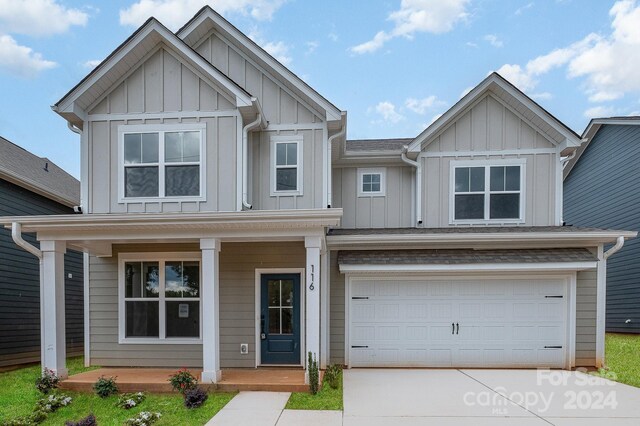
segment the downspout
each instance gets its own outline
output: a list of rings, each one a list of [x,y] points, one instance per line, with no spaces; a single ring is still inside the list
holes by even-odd
[[[625,240],[623,236],[619,236],[617,239],[616,244],[604,253],[603,256],[604,260],[608,259],[609,257],[617,252],[623,247],[624,243]]]
[[[575,157],[577,153],[577,149],[576,149],[568,156],[561,160],[562,169],[564,169],[567,165],[570,160],[571,160]]]
[[[327,194],[327,208],[331,208],[332,202],[332,170],[331,166],[332,160],[332,143],[334,139],[344,136],[346,133],[346,125],[343,124],[341,130],[337,133],[328,138],[328,148],[327,146],[328,154],[327,168],[328,166],[327,184],[328,188],[327,189],[328,193]]]
[[[405,145],[402,150],[401,155],[402,161],[416,168],[416,184],[415,188],[416,192],[415,196],[416,202],[416,220],[418,225],[422,225],[421,198],[422,172],[422,168],[419,160],[417,161],[410,160],[406,155],[408,151],[408,146]]]
[[[67,122],[67,125],[69,129],[73,132],[77,134],[81,134],[82,132],[81,130],[71,123],[69,122]]]
[[[252,209],[252,205],[248,203],[248,181],[249,177],[248,162],[248,132],[256,128],[261,125],[262,119],[262,115],[258,113],[255,120],[243,127],[242,134],[243,141],[242,158],[243,170],[242,193],[242,205],[243,209]]]

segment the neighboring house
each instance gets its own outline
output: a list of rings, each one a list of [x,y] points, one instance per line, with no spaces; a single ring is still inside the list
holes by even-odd
[[[564,172],[564,220],[569,224],[577,226],[590,226],[615,229],[640,230],[640,117],[614,117],[593,119],[586,128],[583,137],[586,141],[576,152],[575,156],[568,162]],[[606,331],[640,333],[640,240],[633,239],[607,264]]]
[[[0,369],[40,361],[40,276],[38,259],[15,245],[9,229],[0,229]],[[73,207],[79,204],[80,183],[45,157],[41,159],[0,136],[0,216],[55,215],[73,215]],[[81,253],[69,252],[64,257],[67,351],[80,356],[83,349],[83,257]],[[31,234],[24,236],[29,243],[37,245],[36,236]]]
[[[605,290],[603,245],[633,237],[636,233],[562,226],[562,159],[579,147],[581,138],[497,74],[491,74],[416,138],[401,140],[345,141],[347,116],[207,6],[175,34],[151,18],[52,108],[81,133],[83,216],[3,218],[0,223],[37,234],[43,245],[45,298],[53,302],[62,290],[58,263],[65,246],[90,252],[85,362],[104,366],[203,367],[202,381],[218,381],[224,368],[275,365],[306,366],[307,352],[316,354],[322,367],[331,361],[351,366],[562,367],[602,365],[604,353],[604,324],[600,316]],[[64,347],[55,344],[63,328],[63,319],[45,311],[52,324],[42,338],[51,350],[45,365],[65,375]]]

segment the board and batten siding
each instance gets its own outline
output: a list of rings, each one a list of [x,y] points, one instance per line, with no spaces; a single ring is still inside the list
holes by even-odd
[[[241,124],[239,114],[232,103],[215,90],[211,84],[195,75],[186,65],[180,63],[173,54],[165,49],[160,49],[143,63],[118,86],[111,91],[91,112],[87,126],[89,163],[89,213],[138,213],[220,211],[236,211],[236,173],[238,128]],[[201,159],[206,168],[206,192],[204,201],[183,202],[171,201],[118,203],[119,154],[118,126],[125,125],[158,124],[204,123],[206,127],[206,157]],[[141,118],[141,114],[160,113],[182,112],[180,118]],[[207,116],[206,112],[211,112],[212,116]]]
[[[330,251],[330,322],[329,326],[330,338],[330,353],[329,355],[331,364],[345,364],[345,312],[345,275],[340,272],[337,258],[338,256],[338,251]]]
[[[195,50],[208,61],[230,78],[237,84],[259,100],[266,119],[270,124],[288,124],[319,123],[323,121],[319,112],[315,112],[309,107],[295,97],[292,91],[275,78],[261,69],[234,45],[228,43],[213,31],[195,44]]]
[[[0,368],[40,361],[40,292],[39,259],[16,245],[13,240],[9,229],[0,228],[0,293],[3,297],[0,301]],[[68,249],[65,255],[65,310],[67,353],[71,355],[80,355],[83,349],[83,254]],[[52,215],[73,213],[72,209],[48,199],[7,181],[0,179],[0,216]],[[29,243],[39,247],[35,234],[24,234],[24,239]]]
[[[220,359],[222,368],[255,367],[255,270],[261,268],[304,268],[306,264],[306,251],[302,242],[275,242],[271,243],[222,243],[219,260],[220,272],[219,278],[220,292]],[[110,366],[169,367],[202,367],[202,344],[196,344],[118,344],[118,253],[129,252],[133,253],[199,251],[199,246],[191,244],[162,244],[156,245],[132,244],[114,246],[114,255],[110,258],[91,257],[90,268],[90,297],[91,363],[95,365]],[[240,343],[249,343],[249,355],[240,355]]]
[[[257,210],[305,209],[316,209],[323,208],[323,200],[322,185],[324,170],[322,166],[323,162],[323,146],[324,134],[323,130],[310,130],[286,131],[272,132],[268,131],[256,132],[250,135],[249,166],[251,173],[250,179],[249,198],[253,208]],[[271,136],[297,136],[302,140],[302,170],[303,175],[302,184],[302,195],[292,195],[286,194],[278,196],[271,196],[272,175],[274,171],[272,165]]]
[[[374,167],[385,169],[385,196],[358,196],[359,183],[358,178],[358,167],[333,168],[333,207],[343,208],[343,216],[341,224],[342,228],[390,228],[409,227],[413,226],[412,219],[412,201],[413,181],[415,177],[414,168],[401,166],[389,166],[385,167]]]
[[[425,227],[451,227],[449,210],[450,190],[450,174],[451,160],[472,160],[485,161],[509,159],[524,159],[526,174],[524,185],[525,195],[525,221],[521,226],[544,226],[560,224],[556,217],[556,198],[557,194],[559,158],[551,141],[491,95],[488,95],[472,106],[453,123],[433,139],[419,156],[423,166],[422,181],[422,201],[423,223]],[[529,153],[505,155],[503,151],[517,151],[526,149]],[[538,153],[530,153],[532,150],[544,150]],[[468,152],[479,152],[471,157]]]
[[[592,139],[589,145],[564,181],[564,220],[570,225],[634,231],[640,231],[640,125],[603,125]],[[607,260],[606,330],[612,332],[629,332],[640,333],[640,237],[626,241],[622,249]]]

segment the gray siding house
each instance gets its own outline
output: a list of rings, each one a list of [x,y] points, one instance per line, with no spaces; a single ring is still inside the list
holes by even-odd
[[[587,141],[577,150],[576,155],[568,164],[564,172],[564,218],[567,223],[576,226],[589,226],[613,229],[640,230],[640,117],[594,118],[586,129],[583,136]],[[607,264],[606,329],[612,332],[640,333],[640,241],[636,239],[631,241]]]
[[[0,229],[0,369],[39,361],[41,356],[40,349],[40,276],[38,259],[14,244],[9,229]],[[47,159],[37,157],[0,136],[0,216],[52,215],[67,215],[73,213],[73,206],[79,204],[79,182]],[[64,257],[65,279],[65,314],[67,351],[75,356],[83,353],[83,254],[69,251]],[[36,234],[28,234],[23,238],[31,244],[38,245]]]
[[[105,366],[173,367],[202,367],[202,382],[219,382],[227,369],[282,365],[306,368],[307,352],[315,353],[323,369],[329,362],[355,367],[550,367],[601,366],[604,359],[604,299],[606,259],[637,233],[562,226],[562,164],[580,145],[580,137],[496,73],[491,74],[423,132],[410,139],[346,141],[347,113],[337,108],[212,9],[206,6],[174,34],[152,17],[52,108],[80,135],[83,215],[0,218],[20,242],[20,232],[36,232],[41,244],[45,297],[53,302],[43,340],[50,350],[44,365],[66,375],[64,347],[57,345],[65,321],[58,311],[62,289],[61,258],[68,247],[89,253],[85,362]]]

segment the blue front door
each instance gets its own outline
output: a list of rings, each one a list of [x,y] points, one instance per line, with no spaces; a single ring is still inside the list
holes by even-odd
[[[261,282],[261,364],[300,364],[300,274],[262,274]]]

